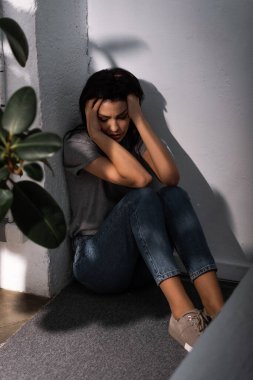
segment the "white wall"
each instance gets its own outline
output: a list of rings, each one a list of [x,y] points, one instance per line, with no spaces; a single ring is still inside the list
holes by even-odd
[[[43,130],[57,132],[61,137],[70,128],[80,122],[78,107],[78,100],[81,89],[87,78],[87,68],[88,62],[86,54],[87,36],[87,4],[85,0],[76,0],[72,2],[64,0],[3,0],[3,14],[16,20],[24,30],[29,42],[30,52],[26,69],[19,68],[6,43],[5,47],[7,74],[7,92],[8,98],[17,88],[28,84],[35,88],[38,98],[38,113],[34,126],[39,127]],[[71,250],[67,239],[59,248],[48,251],[27,240],[24,244],[0,243],[0,287],[4,288],[48,296],[58,293],[70,279],[72,275],[71,260]],[[53,178],[51,173],[46,171],[45,186],[63,208],[67,218],[68,216],[68,205],[66,188],[62,166],[61,152],[55,155],[50,161],[56,174]]]
[[[253,180],[252,161],[253,136],[252,121],[253,115],[252,102],[253,98],[252,71],[253,56],[252,41],[253,26],[252,22],[253,2],[236,0],[177,0],[111,0],[104,2],[97,0],[89,0],[88,5],[90,72],[111,66],[120,66],[129,70],[143,80],[143,87],[146,94],[144,109],[148,118],[161,137],[165,138],[174,152],[181,172],[181,185],[187,189],[202,223],[214,256],[218,264],[220,277],[237,280],[241,278],[249,266],[249,260],[253,258],[253,245],[252,224],[253,214],[252,191]]]

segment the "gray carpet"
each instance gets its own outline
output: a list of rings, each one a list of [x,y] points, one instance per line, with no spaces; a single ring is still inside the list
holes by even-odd
[[[113,380],[168,379],[188,353],[167,334],[167,323],[170,313],[166,301],[158,287],[154,286],[145,289],[130,291],[124,294],[107,296],[98,296],[86,290],[80,285],[73,282],[48,304],[44,306],[36,316],[22,327],[0,350],[0,380],[43,380],[66,379]],[[188,282],[187,288],[192,297],[197,297],[192,287]],[[232,290],[229,288],[225,290],[227,298]]]

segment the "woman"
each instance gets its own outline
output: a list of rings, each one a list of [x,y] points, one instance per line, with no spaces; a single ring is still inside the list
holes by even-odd
[[[117,293],[133,287],[143,286],[151,281],[155,281],[167,299],[172,313],[169,323],[169,332],[185,349],[189,351],[210,320],[219,312],[223,304],[223,299],[216,275],[217,268],[207,245],[202,229],[186,192],[178,186],[179,178],[178,170],[170,152],[157,136],[145,118],[141,108],[143,93],[139,81],[128,71],[118,68],[98,71],[88,79],[80,98],[80,109],[84,124],[66,135],[64,147],[64,162],[70,197],[72,216],[70,230],[75,252],[73,268],[75,278],[88,288],[98,293]],[[175,247],[200,297],[204,307],[203,311],[196,309],[186,292],[180,279],[180,272],[172,253]],[[159,191],[152,190],[152,184],[154,176],[164,185]]]

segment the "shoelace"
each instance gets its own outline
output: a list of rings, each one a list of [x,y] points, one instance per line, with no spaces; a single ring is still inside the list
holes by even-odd
[[[207,325],[211,323],[212,319],[206,312],[205,309],[202,309],[201,313]]]
[[[187,316],[189,321],[190,321],[195,328],[200,332],[202,332],[205,328],[207,325],[207,324],[203,316],[200,311],[198,313],[190,314]]]

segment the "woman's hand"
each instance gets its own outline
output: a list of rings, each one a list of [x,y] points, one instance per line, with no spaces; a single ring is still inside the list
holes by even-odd
[[[87,123],[87,129],[90,137],[93,138],[94,136],[97,132],[101,132],[101,127],[98,118],[97,114],[100,107],[103,101],[103,99],[92,99],[88,101],[87,102],[85,108],[86,119]]]
[[[136,96],[131,94],[127,96],[128,114],[130,118],[134,123],[136,125],[139,119],[143,118],[143,114],[141,108],[139,98]]]
[[[146,149],[142,155],[143,158],[147,163],[156,175],[160,182],[169,186],[174,186],[178,184],[179,178],[179,174],[173,158],[170,154],[168,150],[153,130],[144,116],[141,109],[139,99],[135,96],[131,94],[127,97],[128,111],[129,116],[134,123],[146,147]]]
[[[98,119],[98,115],[103,99],[93,99],[86,102],[85,111],[87,123],[87,129],[91,139],[104,153],[106,157],[98,157],[85,167],[85,170],[94,175],[106,181],[125,186],[136,188],[147,186],[151,181],[152,177],[135,157],[124,147],[104,132]]]

